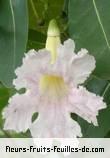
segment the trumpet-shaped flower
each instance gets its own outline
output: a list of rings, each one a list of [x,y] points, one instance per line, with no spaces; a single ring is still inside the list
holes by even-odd
[[[24,132],[29,128],[33,137],[70,137],[82,136],[81,130],[79,125],[76,121],[71,118],[71,113],[75,113],[90,123],[93,123],[94,125],[98,125],[97,120],[98,111],[106,107],[106,105],[103,101],[103,98],[92,93],[82,86],[81,85],[89,76],[95,67],[95,60],[93,56],[89,54],[86,49],[81,49],[76,55],[75,50],[75,44],[73,40],[69,39],[62,44],[60,44],[59,31],[54,26],[54,29],[49,29],[48,34],[46,45],[46,49],[42,49],[37,52],[35,50],[31,50],[27,53],[25,55],[22,66],[17,68],[15,72],[17,77],[13,82],[17,90],[24,88],[27,90],[24,94],[16,94],[10,98],[8,107],[6,107],[3,113],[3,117],[5,118],[4,130],[14,130],[18,132]],[[37,112],[39,117],[32,121],[32,115]]]

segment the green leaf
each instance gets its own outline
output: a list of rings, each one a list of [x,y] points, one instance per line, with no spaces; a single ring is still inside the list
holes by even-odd
[[[96,94],[104,97],[104,101],[109,104],[107,108],[100,111],[98,117],[97,117],[99,125],[100,126],[95,126],[92,124],[86,123],[88,122],[82,119],[83,118],[78,117],[77,120],[79,123],[82,129],[83,137],[100,137],[98,138],[103,137],[107,136],[106,135],[110,130],[110,105],[109,107],[110,103],[110,97],[107,96],[110,96],[110,82],[108,81],[99,79],[93,76],[93,77],[89,79],[85,86],[86,86],[89,91],[96,93]]]
[[[23,54],[25,52],[27,39],[28,31],[28,25],[27,6],[27,1],[25,0],[18,1],[8,0],[1,0],[0,3],[0,80],[7,86],[12,86],[12,80],[14,77],[14,71],[17,66],[20,65]]]
[[[55,20],[55,18],[60,21],[61,19],[61,15],[62,13],[64,0],[55,1],[55,0],[28,0],[29,8],[29,27],[30,29],[39,31],[43,33],[46,33],[49,21],[54,18]]]
[[[99,125],[97,126],[92,125],[94,124],[89,124],[84,120],[80,118],[78,118],[78,121],[81,127],[83,135],[83,137],[90,138],[102,138],[106,136],[106,135],[110,130],[110,106],[108,106],[108,108],[101,111],[100,112],[98,117],[98,121]]]
[[[76,45],[77,49],[83,48],[87,48],[91,54],[92,53],[95,57],[97,62],[96,63],[96,68],[95,72],[94,72],[96,76],[106,79],[110,79],[110,20],[109,16],[110,8],[110,1],[108,0],[70,0],[69,2],[68,11],[69,27],[69,31],[71,38],[75,40]]]
[[[33,30],[30,29],[29,31],[28,40],[27,47],[28,51],[30,49],[38,49],[36,50],[43,48],[45,48],[46,36],[40,32]]]
[[[9,97],[9,89],[5,88],[1,83],[0,86],[0,114],[2,110],[6,105],[7,105]]]

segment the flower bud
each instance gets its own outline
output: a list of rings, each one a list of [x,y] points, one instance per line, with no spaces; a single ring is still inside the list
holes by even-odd
[[[50,51],[51,55],[51,63],[52,65],[55,61],[57,57],[57,48],[60,44],[61,43],[60,36],[60,31],[56,22],[57,21],[53,19],[53,20],[50,21],[47,33],[46,48],[46,49]]]

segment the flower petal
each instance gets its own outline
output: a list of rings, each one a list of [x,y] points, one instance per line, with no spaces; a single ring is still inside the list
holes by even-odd
[[[80,127],[76,121],[72,120],[70,114],[67,109],[68,104],[62,104],[60,101],[60,105],[58,104],[53,103],[53,105],[51,102],[46,103],[46,101],[42,101],[41,104],[42,106],[39,111],[39,115],[37,120],[34,121],[30,129],[31,133],[33,137],[37,137],[58,138],[69,138],[79,136],[81,136],[81,131]]]
[[[73,88],[69,97],[70,111],[77,114],[81,117],[86,120],[90,123],[92,122],[95,125],[97,125],[97,120],[96,116],[98,115],[98,111],[102,109],[106,108],[106,104],[103,102],[103,98],[99,96],[97,96],[93,93],[90,93],[90,92],[85,89],[87,88],[81,87],[77,88]]]
[[[75,55],[74,51],[75,49],[75,44],[73,40],[71,39],[69,39],[65,41],[63,45],[61,43],[60,46],[58,48],[58,60],[61,60],[63,63],[63,61],[67,61],[67,63],[69,59],[70,60],[73,55]]]
[[[23,64],[22,66],[17,68],[15,71],[15,72],[17,76],[17,77],[13,82],[14,86],[15,84],[16,89],[25,88],[34,88],[37,84],[40,76],[45,70],[49,65],[50,61],[50,54],[47,50],[43,49],[45,50],[41,50],[37,52],[35,50],[31,50],[27,53],[23,59]]]
[[[70,82],[74,84],[74,86],[75,86],[84,82],[89,76],[94,69],[95,67],[95,58],[91,55],[89,55],[87,50],[85,49],[80,49],[82,50],[77,53],[79,54],[76,54],[74,53],[75,45],[73,40],[70,39],[66,41],[65,40],[64,45],[60,45],[58,49],[58,57],[54,65],[52,65],[51,69],[52,69],[54,73],[59,75],[63,77],[65,81],[69,83]],[[51,72],[52,74],[52,71]]]
[[[7,130],[14,130],[18,132],[22,132],[21,131],[25,132],[30,126],[32,122],[32,118],[33,112],[34,114],[37,110],[36,105],[35,107],[36,103],[36,98],[33,97],[29,95],[28,91],[26,94],[21,94],[23,95],[17,94],[16,94],[11,98],[10,98],[8,107],[5,108],[3,112],[3,117],[5,120],[4,129]]]
[[[95,58],[91,55],[89,55],[87,50],[85,49],[80,49],[82,50],[75,55],[77,56],[73,56],[72,61],[71,59],[70,66],[68,71],[68,75],[70,78],[70,80],[72,80],[74,84],[75,85],[83,83],[89,76],[94,69],[95,67]]]

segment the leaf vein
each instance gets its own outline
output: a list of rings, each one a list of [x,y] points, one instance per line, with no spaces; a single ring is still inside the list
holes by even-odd
[[[110,87],[110,83],[108,84],[106,85],[108,86],[106,86],[104,91],[103,92],[102,96],[104,97],[106,93]]]
[[[104,29],[104,27],[102,23],[100,15],[96,4],[95,0],[93,0],[93,4],[97,18],[100,25],[102,31],[107,45],[110,50],[110,45],[108,40],[107,37],[106,33]]]
[[[12,16],[13,30],[14,35],[13,36],[13,52],[14,50],[13,57],[13,71],[15,68],[15,56],[16,42],[16,37],[15,32],[16,32],[15,19],[14,12],[12,4],[12,2],[13,1],[9,0],[10,7]]]

